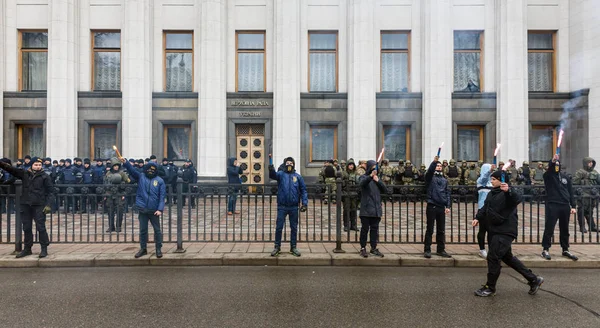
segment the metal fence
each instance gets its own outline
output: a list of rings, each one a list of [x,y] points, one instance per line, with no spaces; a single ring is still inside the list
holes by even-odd
[[[166,205],[161,220],[164,242],[176,242],[179,248],[186,242],[214,241],[221,242],[274,242],[277,212],[277,184],[232,186],[224,184],[185,184],[180,182],[174,187],[169,185]],[[51,243],[133,243],[139,241],[137,215],[134,206],[137,185],[125,185],[120,191],[124,198],[122,231],[118,232],[108,232],[108,212],[106,199],[112,196],[110,187],[106,185],[57,185],[55,189],[56,201],[52,213],[46,216],[46,224]],[[359,231],[342,231],[343,202],[357,202],[359,198],[356,190],[343,191],[338,180],[336,193],[331,186],[308,185],[309,210],[299,215],[298,240],[302,242],[358,242]],[[426,225],[426,201],[423,186],[389,186],[387,194],[382,195],[383,216],[380,225],[380,243],[422,243],[425,237]],[[446,215],[446,243],[476,243],[478,229],[470,226],[477,209],[477,189],[473,186],[451,186],[452,206],[450,214]],[[517,186],[516,189],[524,194],[524,201],[518,206],[519,234],[516,243],[541,244],[545,223],[545,191],[543,186]],[[14,186],[0,186],[0,243],[14,243],[17,250],[21,248],[22,237],[19,198],[21,185],[19,180]],[[591,223],[584,220],[585,229],[591,232],[583,233],[578,223],[578,217],[583,218],[586,213],[598,223],[599,190],[588,186],[577,187],[575,191],[579,215],[573,215],[569,226],[571,243],[587,243],[600,244],[600,234],[592,229]],[[234,193],[237,199],[236,213],[228,214],[227,201]],[[289,229],[284,229],[284,242],[289,237]],[[554,233],[558,238],[558,228]]]

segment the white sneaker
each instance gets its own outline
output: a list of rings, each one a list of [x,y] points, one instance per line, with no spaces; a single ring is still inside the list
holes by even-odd
[[[484,248],[484,250],[480,250],[479,252],[479,256],[484,259],[488,258],[487,257],[487,252]]]

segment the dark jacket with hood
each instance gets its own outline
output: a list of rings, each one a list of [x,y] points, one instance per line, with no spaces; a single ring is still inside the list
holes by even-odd
[[[244,173],[242,168],[238,166],[234,166],[234,163],[237,159],[233,157],[228,159],[227,175],[229,184],[241,184],[240,174]]]
[[[146,172],[149,167],[153,166],[155,169],[155,175],[152,177],[148,177],[145,173],[138,172],[127,160],[124,164],[124,166],[132,177],[136,179],[138,184],[136,196],[136,207],[145,212],[154,212],[158,210],[162,212],[164,210],[166,193],[166,185],[163,180],[163,179],[158,176],[158,164],[151,162],[146,164],[142,171]]]
[[[600,185],[600,174],[595,170],[596,162],[593,158],[589,157],[585,157],[582,162],[583,168],[576,171],[575,176],[573,179],[573,184],[578,185]],[[589,167],[589,163],[592,163],[592,167]]]
[[[571,177],[560,171],[560,166],[558,166],[558,170],[555,162],[551,160],[548,165],[548,169],[543,176],[546,193],[546,203],[551,203],[565,205],[569,205],[573,208],[576,208],[572,187],[572,182]]]
[[[289,172],[286,170],[275,171],[274,166],[270,165],[269,168],[269,178],[278,181],[278,186],[277,201],[278,205],[288,207],[298,207],[300,201],[304,207],[308,205],[308,198],[307,189],[302,176],[293,169]],[[295,167],[295,162],[292,157],[287,157],[285,163],[289,160],[293,162]]]
[[[387,191],[385,184],[380,180],[376,182],[370,175],[376,165],[376,161],[367,161],[367,169],[365,174],[359,177],[360,197],[360,217],[382,217],[381,193],[385,194]]]
[[[433,161],[427,171],[425,175],[425,179],[427,194],[427,203],[435,205],[441,207],[445,207],[449,208],[451,204],[450,192],[448,188],[448,183],[442,172],[437,172],[435,171],[438,161]]]
[[[493,235],[505,235],[516,239],[518,235],[518,219],[516,210],[518,205],[522,200],[522,196],[512,188],[509,188],[508,192],[503,192],[500,187],[496,187],[489,192],[482,208],[478,210],[475,218],[486,225],[489,234],[488,239],[490,241]]]
[[[26,170],[15,168],[9,164],[4,162],[0,162],[0,168],[10,173],[15,177],[22,180],[22,192],[21,194],[20,203],[24,205],[41,206],[50,206],[54,200],[54,192],[53,183],[51,177],[42,170],[35,172],[30,169]]]

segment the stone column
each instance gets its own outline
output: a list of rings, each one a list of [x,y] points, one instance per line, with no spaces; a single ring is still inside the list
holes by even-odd
[[[527,45],[527,0],[522,0],[496,1],[496,52],[497,56],[496,65],[497,109],[497,141],[502,145],[499,156],[499,160],[505,161],[510,158],[519,163],[528,159],[529,153],[528,92]]]
[[[151,68],[152,58],[152,30],[152,16],[153,0],[126,0],[124,4],[124,18],[122,36],[122,129],[122,147],[121,152],[124,157],[144,158],[150,156],[152,149],[152,85],[153,77]]]
[[[348,3],[348,104],[348,158],[353,158],[357,161],[361,159],[375,159],[378,153],[376,139],[376,94],[375,71],[379,68],[375,67],[374,53],[375,45],[375,19],[374,15],[375,5],[371,0],[353,0]],[[341,71],[345,67],[339,67]]]
[[[226,112],[226,82],[227,6],[227,0],[202,0],[201,7],[201,13],[199,21],[201,34],[202,44],[200,48],[200,75],[198,121],[198,159],[196,165],[199,176],[225,176],[226,170],[226,127],[227,123]]]
[[[0,132],[0,151],[2,151],[2,154],[8,154],[6,148],[4,148],[4,130],[3,109],[4,111],[3,102],[4,83],[5,75],[5,71],[4,44],[4,35],[5,31],[4,22],[4,17],[5,13],[4,6],[4,1],[0,1],[0,71],[2,72],[0,76],[0,127],[2,128],[2,132]]]
[[[421,50],[423,103],[422,108],[423,115],[422,140],[423,149],[422,158],[423,163],[429,163],[437,153],[438,146],[443,142],[444,146],[440,158],[447,159],[452,158],[452,135],[452,102],[453,74],[452,70],[453,64],[453,32],[451,26],[451,5],[450,0],[426,0],[421,3],[422,52]]]
[[[49,7],[50,22],[49,27],[47,97],[46,144],[46,155],[55,158],[64,158],[77,156],[77,134],[78,130],[77,117],[77,88],[78,54],[77,50],[78,32],[78,0],[49,0]],[[34,154],[41,156],[45,154]]]
[[[275,0],[274,7],[275,32],[274,47],[275,54],[274,76],[275,80],[273,86],[274,95],[273,114],[273,161],[277,166],[285,158],[292,155],[298,164],[297,171],[301,169],[300,160],[301,132],[300,98],[300,10],[301,1]]]

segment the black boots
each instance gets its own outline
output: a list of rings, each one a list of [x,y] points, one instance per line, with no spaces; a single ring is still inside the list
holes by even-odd
[[[22,258],[24,257],[32,254],[32,252],[30,248],[27,248],[23,249],[20,253],[16,255],[16,258]]]
[[[143,248],[144,249],[140,249],[135,255],[135,258],[139,258],[145,255],[147,255],[147,249]]]
[[[41,249],[41,251],[39,255],[39,258],[43,258],[47,257],[48,253],[47,252],[47,246],[42,246]]]

